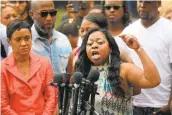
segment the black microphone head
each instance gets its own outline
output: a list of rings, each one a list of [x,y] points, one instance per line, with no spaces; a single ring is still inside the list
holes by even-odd
[[[100,74],[98,70],[91,70],[87,78],[88,80],[92,82],[96,82],[98,79]]]
[[[72,80],[73,84],[80,84],[82,82],[83,74],[80,72],[75,72],[73,75],[73,76]]]
[[[70,78],[71,74],[69,73],[63,73],[63,78],[62,76],[63,83],[69,83]]]
[[[57,72],[54,76],[54,78],[53,82],[56,83],[61,84],[62,82],[63,74],[59,73],[61,74],[57,74]]]

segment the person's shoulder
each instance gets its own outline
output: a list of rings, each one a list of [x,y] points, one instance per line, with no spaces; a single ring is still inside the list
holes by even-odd
[[[126,78],[128,74],[129,68],[130,70],[129,66],[133,65],[130,63],[121,63],[120,68],[120,75],[123,79],[127,79]]]
[[[129,63],[123,62],[125,63],[121,63],[120,68],[120,69],[122,72],[126,72],[132,70],[132,69],[134,65],[135,64]]]
[[[131,31],[132,32],[133,31],[141,25],[141,23],[140,19],[137,20],[131,23],[126,27],[124,28],[123,33],[126,32]]]
[[[49,59],[47,57],[39,55],[33,52],[29,53],[31,54],[31,58],[34,62],[38,62],[43,64],[49,62]]]
[[[57,39],[58,44],[59,48],[63,48],[61,49],[66,50],[65,48],[70,49],[70,53],[72,50],[71,45],[67,37],[67,36],[60,32],[56,30],[54,30],[54,34],[53,37]]]

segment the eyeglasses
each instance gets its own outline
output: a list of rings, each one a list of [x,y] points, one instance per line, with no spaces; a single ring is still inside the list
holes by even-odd
[[[42,17],[47,17],[48,15],[49,13],[51,17],[52,17],[56,16],[57,12],[57,10],[51,10],[49,11],[40,11],[41,18]]]
[[[115,10],[119,10],[122,6],[123,5],[104,5],[104,7],[106,10],[110,10],[112,8]]]

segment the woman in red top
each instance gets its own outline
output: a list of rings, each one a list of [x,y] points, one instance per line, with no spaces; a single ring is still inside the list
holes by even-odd
[[[43,57],[37,55],[31,52],[32,40],[30,26],[25,22],[18,20],[16,20],[8,25],[7,29],[7,33],[8,41],[11,46],[13,50],[13,52],[2,61],[1,76],[1,111],[2,115],[52,115],[55,109],[57,102],[57,93],[55,88],[51,86],[49,86],[49,83],[53,81],[53,78],[54,74],[51,66],[49,60]]]

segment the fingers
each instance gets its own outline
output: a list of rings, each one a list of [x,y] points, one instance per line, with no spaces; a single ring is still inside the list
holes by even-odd
[[[130,35],[121,34],[120,33],[119,38],[120,36],[127,45],[132,45],[134,42],[135,37]]]
[[[154,112],[153,111],[153,115],[156,115],[162,112],[161,111],[160,109],[158,110]]]
[[[124,34],[119,34],[121,35],[117,35],[121,38],[122,38],[122,39],[126,44],[125,40],[126,42],[126,35]]]

